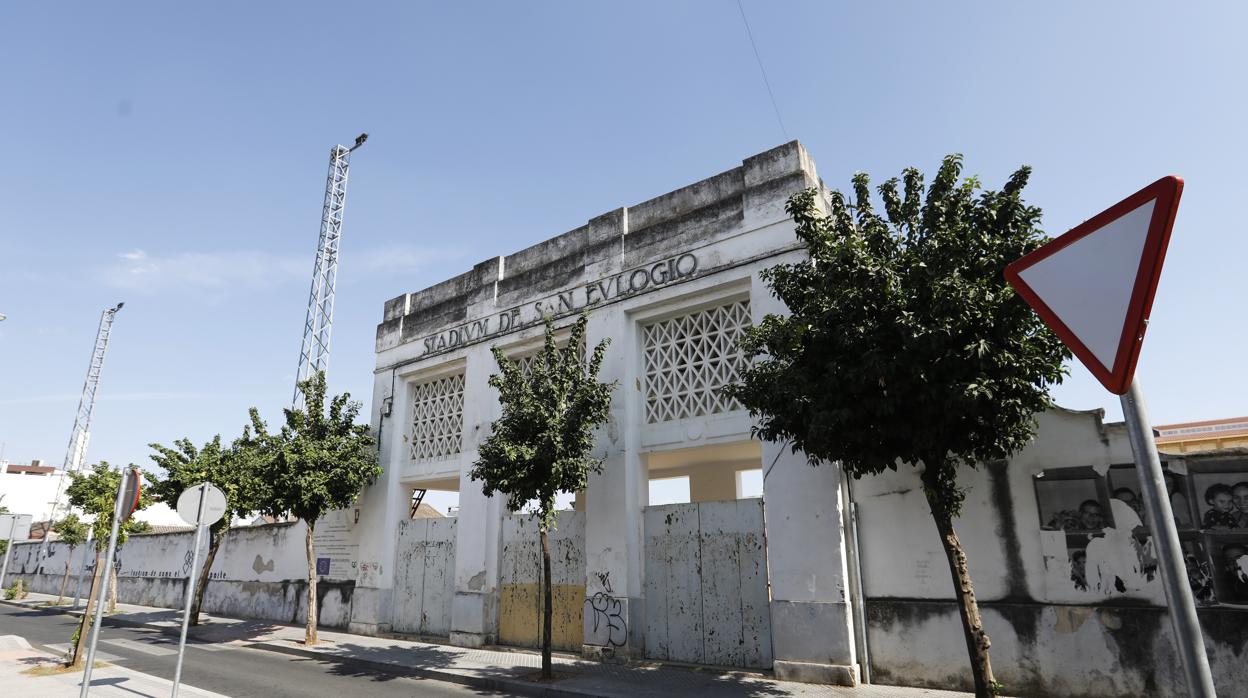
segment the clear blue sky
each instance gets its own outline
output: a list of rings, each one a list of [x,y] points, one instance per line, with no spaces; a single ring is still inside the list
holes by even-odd
[[[290,398],[316,237],[328,148],[367,130],[373,139],[354,157],[338,293],[330,387],[370,400],[374,332],[385,300],[578,226],[588,218],[734,167],[743,158],[795,137],[806,143],[830,187],[843,187],[858,169],[883,179],[912,164],[931,172],[945,153],[964,152],[969,170],[996,187],[1020,163],[1036,168],[1027,198],[1044,208],[1046,230],[1056,235],[1163,174],[1178,173],[1188,180],[1139,373],[1156,423],[1248,414],[1243,304],[1248,292],[1243,215],[1248,14],[1242,4],[1042,3],[744,3],[788,133],[778,126],[735,1],[716,2],[347,4],[343,3],[7,3],[0,9],[1,59],[0,269],[0,437],[6,459],[62,461],[100,310],[122,299],[94,423],[90,460],[147,463],[147,442],[237,434],[253,404],[274,422]],[[1069,407],[1120,409],[1079,366],[1056,396]]]

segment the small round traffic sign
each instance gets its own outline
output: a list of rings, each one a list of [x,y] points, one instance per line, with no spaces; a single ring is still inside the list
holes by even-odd
[[[226,509],[226,497],[221,490],[210,483],[205,482],[185,489],[178,499],[176,510],[183,520],[192,525],[211,525],[222,518]],[[202,521],[197,521],[200,508],[200,499],[201,487],[205,498]]]

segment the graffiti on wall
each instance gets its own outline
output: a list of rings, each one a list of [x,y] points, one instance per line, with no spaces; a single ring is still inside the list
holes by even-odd
[[[626,644],[628,635],[627,621],[624,617],[624,605],[622,601],[604,592],[598,592],[585,600],[585,643],[594,645],[616,647],[621,647]]]
[[[1067,566],[1070,586],[1079,592],[1103,596],[1160,594],[1157,558],[1134,465],[1124,464],[1103,469],[1072,467],[1047,470],[1036,477],[1035,486],[1041,528],[1054,548],[1064,543],[1065,555],[1046,554],[1046,562]],[[1184,557],[1189,583],[1198,604],[1248,605],[1248,460],[1195,464],[1189,469],[1167,465],[1164,470],[1167,490]]]

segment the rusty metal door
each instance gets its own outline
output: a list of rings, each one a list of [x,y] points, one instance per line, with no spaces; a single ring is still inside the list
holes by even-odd
[[[449,636],[451,624],[451,607],[454,596],[454,580],[457,518],[431,518],[400,521],[397,545],[393,629],[397,632],[444,637]]]
[[[742,668],[770,668],[772,664],[771,631],[762,499],[739,500],[654,506],[645,509],[645,591],[646,655],[653,659]]]
[[[542,583],[542,564],[539,531],[536,518],[521,514],[504,519],[500,576],[499,644],[527,647],[539,647],[541,637]],[[585,513],[572,511],[563,511],[558,514],[557,528],[549,534],[552,564],[552,648],[580,652],[583,640],[583,609],[585,602]]]

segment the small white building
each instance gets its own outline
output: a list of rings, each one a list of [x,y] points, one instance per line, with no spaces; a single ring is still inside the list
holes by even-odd
[[[6,507],[12,513],[31,515],[33,522],[46,522],[51,514],[52,504],[58,493],[58,489],[69,485],[68,479],[63,471],[47,465],[37,459],[28,464],[18,464],[0,460],[0,506]]]
[[[53,503],[59,495],[60,501],[56,515],[58,519],[67,514],[68,498],[66,491],[71,481],[65,470],[46,465],[36,458],[28,466],[0,460],[0,505],[8,508],[11,512],[31,515],[33,523],[32,535],[39,538],[52,515]],[[185,523],[172,508],[162,503],[156,503],[136,513],[135,519],[156,526],[177,526]]]

